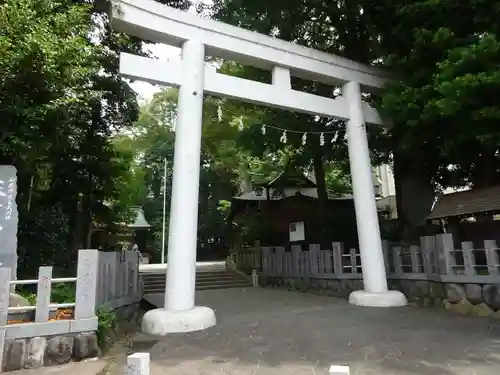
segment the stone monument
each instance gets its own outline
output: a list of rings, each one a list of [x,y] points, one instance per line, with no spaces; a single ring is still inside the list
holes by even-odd
[[[17,239],[18,217],[18,211],[16,202],[17,184],[17,172],[14,166],[5,166],[0,166],[0,267],[7,267],[11,268],[11,276],[13,280],[17,279]],[[15,288],[10,289],[13,292]]]

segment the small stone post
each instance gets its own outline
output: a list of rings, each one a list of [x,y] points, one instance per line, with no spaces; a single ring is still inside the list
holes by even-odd
[[[350,368],[349,366],[335,365],[331,365],[329,369],[329,375],[350,375]]]
[[[259,285],[258,280],[258,275],[256,269],[253,269],[252,272],[252,283],[253,287],[257,287]]]
[[[135,353],[128,356],[127,359],[127,365],[125,369],[125,375],[150,375],[150,353]]]

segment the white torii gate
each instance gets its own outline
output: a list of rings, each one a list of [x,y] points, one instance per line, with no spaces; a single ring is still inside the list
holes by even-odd
[[[349,302],[356,305],[385,307],[406,305],[406,299],[402,293],[388,290],[375,198],[365,122],[382,125],[382,121],[377,112],[361,99],[361,90],[371,92],[381,88],[388,80],[384,72],[352,61],[215,21],[202,19],[195,15],[148,0],[113,0],[112,24],[115,29],[146,40],[182,47],[182,61],[168,62],[122,53],[120,59],[120,72],[123,76],[152,83],[179,87],[178,110],[174,157],[174,167],[168,248],[168,267],[164,309],[150,310],[143,318],[142,328],[145,333],[161,335],[176,332],[186,332],[208,328],[216,323],[215,313],[210,308],[195,306],[196,255],[203,93],[316,115],[335,117],[347,121],[348,146],[360,249],[363,272],[364,290],[351,293]],[[204,65],[206,54],[266,69],[272,70],[272,85],[220,74],[214,67]],[[342,96],[332,99],[297,91],[291,89],[291,76],[342,86]]]

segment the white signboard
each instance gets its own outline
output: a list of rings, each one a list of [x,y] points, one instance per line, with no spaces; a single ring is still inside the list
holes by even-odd
[[[304,222],[295,222],[289,224],[289,232],[290,242],[304,241],[305,239],[305,235]]]

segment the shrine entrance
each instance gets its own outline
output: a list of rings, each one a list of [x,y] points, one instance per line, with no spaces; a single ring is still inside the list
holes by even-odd
[[[204,93],[314,115],[325,116],[347,121],[346,128],[360,252],[363,269],[364,290],[352,292],[348,301],[355,305],[385,307],[406,305],[406,299],[402,293],[388,290],[381,242],[365,123],[383,125],[382,120],[376,110],[362,100],[361,92],[377,92],[389,79],[384,72],[352,61],[215,21],[202,19],[195,15],[166,6],[150,0],[113,0],[112,24],[114,29],[149,41],[182,47],[181,61],[168,62],[122,53],[120,59],[120,72],[123,76],[156,84],[179,87],[178,118],[176,129],[167,263],[168,267],[164,309],[150,310],[144,317],[142,327],[145,333],[161,335],[174,332],[186,332],[208,328],[216,323],[215,314],[209,307],[195,306],[196,239],[197,235],[200,158],[203,97]],[[224,75],[204,63],[206,54],[272,71],[272,85]],[[291,89],[291,76],[342,87],[342,96],[332,99],[298,91]]]

